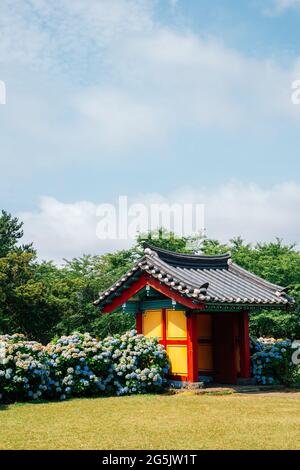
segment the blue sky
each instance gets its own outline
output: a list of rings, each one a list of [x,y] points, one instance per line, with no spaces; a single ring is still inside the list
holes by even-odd
[[[8,104],[0,106],[0,154],[2,173],[0,192],[1,207],[20,215],[25,222],[26,237],[34,241],[42,256],[55,259],[120,247],[113,244],[102,246],[94,235],[94,216],[82,213],[87,203],[92,215],[97,204],[115,201],[119,195],[127,195],[135,201],[165,200],[171,202],[190,199],[206,205],[207,234],[223,239],[239,234],[250,240],[266,240],[279,235],[287,241],[300,241],[298,216],[300,199],[299,154],[300,144],[300,107],[291,103],[291,82],[300,78],[300,0],[294,0],[213,0],[37,0],[2,0],[0,6],[0,79],[6,82]]]

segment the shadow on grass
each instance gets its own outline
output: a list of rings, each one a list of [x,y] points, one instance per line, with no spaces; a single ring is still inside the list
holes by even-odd
[[[35,405],[49,403],[54,402],[54,400],[37,400],[33,401],[15,402],[11,401],[13,402],[4,403],[0,404],[0,411],[2,411],[6,410],[10,407],[12,406],[17,407],[22,407],[28,405]]]
[[[18,401],[14,402],[14,401],[4,404],[0,404],[0,411],[4,410],[11,406],[18,407],[22,407],[28,405],[32,405],[55,404],[64,404],[69,403],[80,400],[80,401],[85,400],[97,400],[109,398],[122,398],[122,397],[114,395],[104,395],[106,396],[76,397],[72,397],[72,396],[67,399],[63,400],[57,399],[43,399],[35,400],[20,402]]]

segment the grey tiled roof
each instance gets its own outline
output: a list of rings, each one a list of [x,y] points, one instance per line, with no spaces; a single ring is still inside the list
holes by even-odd
[[[245,270],[233,262],[229,254],[217,256],[191,255],[175,253],[147,245],[144,251],[144,255],[122,278],[101,294],[98,300],[93,304],[101,306],[106,303],[113,297],[127,287],[131,280],[138,278],[141,273],[146,273],[166,285],[172,290],[191,299],[196,303],[222,303],[266,305],[282,306],[293,303],[293,299],[286,294],[287,289],[269,282]]]

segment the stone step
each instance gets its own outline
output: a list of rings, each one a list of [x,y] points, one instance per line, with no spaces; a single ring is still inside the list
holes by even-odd
[[[255,385],[256,383],[256,382],[255,378],[251,377],[252,378],[238,378],[237,381],[237,385],[246,385],[244,386],[251,385]]]
[[[203,389],[205,386],[206,385],[202,382],[188,382],[172,380],[170,380],[168,381],[171,388],[178,389],[192,390]]]
[[[242,388],[237,387],[235,388],[236,392],[241,393],[251,393],[258,392],[260,391],[260,387],[240,387]]]

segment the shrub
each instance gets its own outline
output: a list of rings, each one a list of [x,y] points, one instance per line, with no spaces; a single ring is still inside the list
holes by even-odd
[[[0,367],[0,390],[2,401],[6,402],[17,400],[35,400],[43,398],[56,398],[63,399],[70,397],[109,395],[118,395],[153,392],[159,391],[165,382],[164,375],[168,370],[169,365],[164,347],[156,341],[137,334],[133,330],[122,335],[116,335],[99,341],[88,334],[75,333],[55,340],[45,347],[38,343],[26,341],[22,335],[2,336],[0,340],[4,346],[2,351],[3,357]]]
[[[63,399],[69,396],[84,396],[96,394],[106,390],[109,380],[109,360],[108,355],[102,346],[102,343],[93,338],[88,334],[75,333],[69,336],[63,336],[46,347],[48,358],[48,364],[50,371],[50,396],[57,397]]]
[[[112,359],[110,373],[113,377],[117,395],[125,394],[154,392],[159,390],[162,386],[164,382],[164,374],[168,372],[169,368],[169,364],[166,352],[163,346],[159,344],[156,339],[149,339],[142,335],[136,335],[135,329],[120,336],[111,337],[103,341],[104,347],[111,351]]]
[[[16,334],[14,335],[6,335],[0,336],[1,351],[0,370],[0,399],[4,402],[19,400],[23,401],[40,399],[47,392],[50,372],[47,362],[47,356],[45,352],[45,348],[39,343],[32,341],[26,341],[24,336]]]
[[[268,384],[282,384],[286,386],[300,386],[300,366],[296,364],[292,361],[292,356],[295,350],[291,341],[289,340],[276,340],[273,338],[260,338],[256,341],[252,340],[251,344],[253,353],[251,360],[252,360],[252,372],[257,382],[265,385]]]
[[[117,335],[98,341],[87,334],[76,333],[70,336],[62,338],[47,346],[51,376],[52,395],[63,399],[67,396],[88,396],[100,394],[114,394],[118,395],[156,391],[162,386],[164,373],[168,372],[168,364],[165,349],[154,340],[150,340],[142,335],[136,335],[135,329],[121,336]]]

